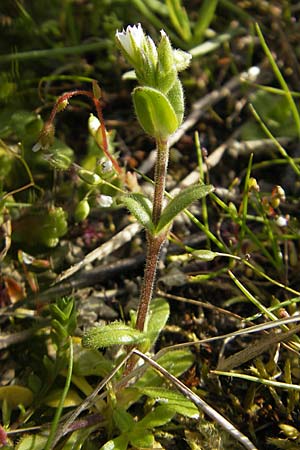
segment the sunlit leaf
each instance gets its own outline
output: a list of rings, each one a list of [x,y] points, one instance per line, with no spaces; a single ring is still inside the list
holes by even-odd
[[[192,418],[199,418],[199,413],[198,408],[188,399],[182,394],[173,390],[160,387],[145,387],[141,389],[142,393],[159,402],[170,408],[174,412]]]
[[[152,215],[151,207],[152,207],[151,201],[143,195],[138,193],[133,193],[122,197],[121,200],[132,214],[142,226],[143,226],[151,233],[153,233],[154,227],[151,217]]]
[[[11,385],[7,386],[0,386],[0,402],[6,401],[8,407],[12,409],[17,409],[18,405],[22,405],[25,407],[29,406],[33,400],[33,395],[31,390],[26,387],[18,385]]]
[[[207,195],[214,190],[213,185],[201,185],[197,184],[199,185],[190,186],[179,193],[176,197],[171,200],[164,210],[155,231],[158,234],[162,229],[171,224],[175,217],[191,204],[193,201],[198,200],[202,198]]]
[[[96,349],[101,347],[105,348],[114,345],[131,345],[143,342],[146,339],[145,334],[121,322],[114,322],[110,324],[102,327],[96,327],[92,328],[85,333],[82,340],[82,344],[84,347]]]

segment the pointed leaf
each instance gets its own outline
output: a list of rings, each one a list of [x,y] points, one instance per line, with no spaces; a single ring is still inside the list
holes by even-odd
[[[145,334],[121,322],[114,322],[110,324],[102,327],[95,327],[88,330],[85,334],[82,339],[82,343],[83,347],[93,348],[96,349],[102,347],[108,347],[114,345],[131,345],[143,342],[146,339]]]
[[[141,194],[137,193],[133,193],[126,196],[121,197],[121,200],[128,209],[134,216],[140,224],[144,226],[152,234],[154,230],[154,225],[151,218],[152,214],[151,208],[152,206],[151,202],[148,198]]]
[[[183,40],[187,42],[191,39],[191,32],[189,19],[187,13],[185,9],[181,4],[181,0],[165,0],[168,8],[170,19],[174,27]]]
[[[167,97],[162,93],[156,89],[144,86],[135,88],[132,95],[136,114],[141,125],[148,134],[157,138],[166,138],[175,132],[179,125],[179,123],[175,112]]]
[[[166,207],[163,212],[160,219],[155,231],[157,234],[165,227],[169,225],[173,221],[177,214],[181,213],[184,209],[188,207],[192,202],[201,198],[209,194],[214,189],[212,185],[195,185],[187,188],[182,191],[174,198],[170,202]]]
[[[150,340],[151,345],[153,345],[166,323],[168,319],[170,312],[169,304],[165,299],[161,298],[156,298],[152,300],[150,308],[150,315],[146,333]]]

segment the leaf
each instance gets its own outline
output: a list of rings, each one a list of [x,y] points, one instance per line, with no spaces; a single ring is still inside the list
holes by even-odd
[[[162,330],[167,322],[170,312],[169,304],[165,299],[161,298],[156,298],[152,300],[150,308],[150,315],[148,324],[147,329],[147,336],[150,340],[151,345],[153,345]]]
[[[74,360],[73,373],[78,376],[86,376],[95,375],[103,377],[107,375],[111,371],[113,366],[111,361],[105,358],[102,353],[97,350],[91,349],[84,349],[79,345],[75,347],[74,356]]]
[[[171,421],[175,414],[175,411],[170,410],[169,406],[163,405],[159,405],[142,419],[139,421],[137,425],[149,429],[157,427],[162,426]]]
[[[125,434],[123,434],[107,442],[99,449],[101,450],[127,450],[128,442],[129,440],[127,435]]]
[[[133,193],[126,196],[121,196],[121,200],[128,209],[134,216],[140,224],[146,228],[152,235],[154,230],[154,225],[152,221],[152,206],[151,202],[148,198],[141,194],[137,193]]]
[[[110,324],[102,327],[95,327],[88,330],[85,334],[82,339],[82,343],[83,347],[91,348],[96,349],[101,347],[105,348],[114,345],[131,345],[143,342],[146,339],[145,334],[121,322],[114,322]]]
[[[191,32],[189,20],[186,10],[181,4],[181,0],[166,0],[167,8],[168,6],[169,16],[171,21],[178,34],[181,36],[184,41],[188,42],[191,38]]]
[[[61,399],[63,393],[63,389],[56,389],[52,391],[51,390],[50,394],[45,397],[43,401],[46,405],[55,408],[57,408]],[[70,407],[77,406],[82,403],[82,399],[75,390],[71,389],[70,389],[67,394],[65,401],[63,405],[64,408]]]
[[[21,438],[19,442],[16,446],[15,450],[44,450],[45,448],[48,437],[36,434],[35,435],[31,434],[33,435],[27,435]]]
[[[133,447],[140,449],[145,449],[150,448],[148,449],[153,449],[154,439],[154,437],[151,431],[145,429],[141,430],[136,429],[131,433],[129,435],[130,443],[131,443]]]
[[[19,404],[25,407],[29,406],[33,400],[33,395],[31,390],[26,387],[18,385],[11,385],[7,386],[0,386],[0,403],[6,401],[8,407],[12,409],[17,409]]]
[[[193,42],[194,42],[198,45],[202,40],[205,32],[213,19],[218,2],[218,0],[204,0],[202,3],[198,16],[199,18],[195,25],[194,30]]]
[[[172,199],[163,211],[160,219],[155,231],[158,234],[161,230],[167,226],[173,221],[177,214],[181,213],[184,209],[188,207],[192,202],[201,198],[207,195],[215,189],[212,185],[201,185],[197,184],[199,185],[190,186],[179,193],[176,197]]]
[[[175,112],[167,97],[159,91],[153,88],[143,86],[135,88],[132,95],[136,114],[141,125],[148,134],[156,138],[163,138],[165,139],[175,132],[179,125],[179,123]]]
[[[135,422],[132,416],[124,409],[117,406],[116,408],[113,412],[113,418],[115,423],[118,428],[122,433],[131,431],[134,428]]]
[[[188,370],[194,362],[194,356],[188,349],[183,349],[179,350],[170,351],[158,358],[157,362],[172,374],[177,377],[178,377]],[[160,375],[155,371],[149,367],[145,373],[135,384],[135,388],[139,389],[145,386],[160,386],[162,383],[162,379]]]
[[[160,387],[144,387],[141,391],[143,394],[157,401],[162,403],[170,408],[174,412],[190,418],[199,418],[199,411],[197,407],[188,399],[182,394],[173,390],[168,389]]]

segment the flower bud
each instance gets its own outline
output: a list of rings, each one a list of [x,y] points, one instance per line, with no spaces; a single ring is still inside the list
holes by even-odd
[[[92,185],[96,185],[101,184],[102,180],[101,179],[98,175],[90,171],[84,169],[80,169],[78,172],[78,175],[81,180],[88,184]]]
[[[72,163],[72,161],[70,157],[58,151],[51,154],[46,158],[50,164],[52,166],[56,169],[61,170],[67,170],[70,166]]]
[[[175,112],[168,98],[158,90],[148,87],[136,87],[133,92],[133,100],[136,114],[141,125],[148,134],[157,138],[166,138],[170,135],[175,132],[179,125],[179,123]]]
[[[86,219],[88,216],[90,212],[90,206],[87,200],[88,199],[82,199],[77,205],[75,209],[74,216],[74,218],[76,222],[80,222]]]

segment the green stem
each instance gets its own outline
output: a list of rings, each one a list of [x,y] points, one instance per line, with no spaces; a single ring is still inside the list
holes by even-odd
[[[59,420],[61,416],[64,405],[64,403],[71,385],[73,366],[73,345],[71,336],[69,336],[69,358],[68,362],[67,375],[65,385],[57,408],[55,414],[54,418],[52,422],[49,436],[46,445],[45,450],[52,450],[56,442],[55,435],[59,424]]]
[[[148,315],[150,303],[152,298],[157,266],[159,259],[160,251],[166,237],[165,233],[154,235],[147,233],[147,248],[146,263],[137,317],[136,328],[141,331],[145,331],[145,326]],[[169,148],[168,139],[157,139],[157,157],[155,166],[154,183],[154,193],[152,215],[152,221],[156,227],[158,223],[162,213],[168,162],[169,154]]]

